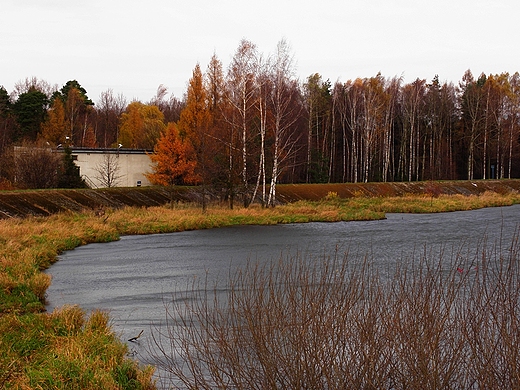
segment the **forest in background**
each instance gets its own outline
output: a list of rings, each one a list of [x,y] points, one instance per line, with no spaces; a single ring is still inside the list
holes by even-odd
[[[520,75],[506,73],[474,76],[469,69],[458,83],[419,79],[406,84],[398,77],[375,76],[333,83],[315,72],[304,80],[296,79],[294,59],[286,42],[282,40],[271,55],[260,53],[254,43],[242,39],[227,69],[215,54],[204,73],[196,64],[184,97],[168,96],[167,88],[161,85],[149,102],[130,101],[110,90],[102,93],[95,105],[78,81],[70,80],[61,89],[35,77],[20,81],[11,92],[0,86],[0,180],[2,188],[52,187],[59,184],[51,180],[44,185],[25,182],[19,169],[50,169],[56,173],[64,163],[51,164],[52,156],[44,150],[56,150],[60,145],[95,148],[130,148],[155,150],[151,156],[156,168],[149,178],[156,184],[201,184],[221,189],[231,200],[238,195],[245,205],[258,198],[265,204],[274,204],[277,183],[335,183],[350,182],[509,178],[520,177]],[[36,151],[33,163],[22,164],[12,152],[12,145],[34,146]],[[41,154],[49,154],[45,163],[41,163]]]

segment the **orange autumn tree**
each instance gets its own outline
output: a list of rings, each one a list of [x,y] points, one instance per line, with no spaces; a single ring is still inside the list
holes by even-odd
[[[158,141],[154,149],[154,153],[150,157],[154,165],[153,172],[146,175],[149,180],[154,184],[168,186],[183,184],[198,184],[201,180],[200,176],[196,173],[197,163],[195,151],[189,139],[180,137],[178,127],[173,123],[169,123],[165,133]]]
[[[52,105],[48,111],[46,120],[41,127],[41,137],[53,146],[56,146],[65,142],[68,129],[67,126],[67,122],[65,116],[65,110],[63,102],[60,98],[55,98]]]
[[[146,105],[138,101],[134,101],[128,105],[126,112],[121,115],[121,124],[119,136],[119,141],[125,148],[146,149],[152,150],[163,133],[166,126],[164,123],[164,116],[157,106],[151,105]]]
[[[208,134],[210,119],[210,114],[206,92],[204,86],[204,79],[198,63],[193,71],[193,75],[189,82],[185,107],[181,112],[178,127],[181,138],[192,145],[194,150],[194,155],[197,162],[196,167],[196,173],[200,180],[202,195],[202,210],[206,211],[206,184],[209,180],[211,176],[209,168],[209,153],[212,153],[208,148]]]

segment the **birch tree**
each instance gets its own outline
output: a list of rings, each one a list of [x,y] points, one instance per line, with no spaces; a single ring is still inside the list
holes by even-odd
[[[422,120],[425,103],[426,84],[425,80],[417,79],[415,81],[403,87],[402,98],[403,140],[401,147],[401,157],[403,164],[401,165],[408,181],[416,180],[420,180],[420,167]]]
[[[486,76],[482,74],[477,81],[474,79],[471,71],[467,70],[464,75],[461,84],[460,82],[461,94],[462,120],[464,128],[464,137],[466,141],[467,153],[467,180],[473,180],[475,171],[475,162],[477,155],[477,143],[480,136],[481,126],[483,119],[483,106],[484,102],[483,93],[483,85],[485,84]]]
[[[255,199],[261,183],[261,202],[264,207],[266,203],[266,170],[265,166],[266,162],[266,152],[265,147],[267,131],[268,110],[267,103],[271,88],[271,83],[269,78],[267,69],[269,65],[260,62],[257,76],[255,80],[256,81],[257,99],[257,108],[258,112],[257,116],[258,126],[258,131],[260,138],[259,142],[258,165],[258,169],[256,182],[250,202],[252,203]]]
[[[370,181],[371,163],[374,157],[373,150],[383,125],[385,103],[384,88],[384,80],[379,73],[378,76],[363,80],[363,93],[362,97],[363,107],[363,123],[361,135],[362,146],[361,150],[362,154],[361,165],[362,181],[366,182]]]
[[[276,186],[280,175],[294,154],[299,135],[296,133],[295,129],[298,118],[302,110],[301,105],[297,102],[299,94],[296,80],[294,80],[294,67],[290,49],[286,41],[283,40],[278,43],[275,54],[273,59],[270,78],[272,87],[269,95],[270,99],[269,105],[272,118],[272,164],[271,179],[267,204],[270,206],[274,206],[276,202]]]
[[[210,145],[212,160],[212,180],[213,186],[217,188],[225,187],[224,199],[228,201],[231,210],[234,206],[234,201],[237,184],[237,163],[240,159],[237,155],[238,148],[237,129],[234,123],[234,115],[232,107],[229,100],[230,92],[228,92],[222,64],[218,57],[214,54],[209,63],[205,75],[205,87],[208,104],[209,117],[208,132],[208,136],[211,141]]]
[[[250,121],[257,104],[256,97],[256,80],[258,67],[257,62],[258,55],[256,45],[246,40],[242,40],[233,58],[229,68],[227,80],[228,84],[227,91],[227,99],[232,109],[227,118],[229,124],[240,133],[241,165],[242,194],[244,206],[247,207],[250,202],[249,196],[248,155],[248,151],[249,141],[253,131]]]
[[[362,110],[363,82],[361,79],[357,79],[353,82],[347,84],[347,102],[348,112],[347,121],[350,132],[352,145],[351,158],[351,181],[357,183],[359,179],[359,157],[360,153],[359,151],[360,139],[359,139],[361,132],[360,128],[362,120]]]
[[[334,109],[334,115],[338,116],[339,125],[341,129],[341,143],[340,147],[341,153],[341,182],[345,182],[347,175],[347,165],[348,157],[350,154],[350,144],[347,135],[347,121],[346,90],[345,85],[337,81],[334,85],[332,92],[333,105]]]
[[[104,148],[112,146],[116,146],[119,136],[119,128],[121,115],[123,114],[127,106],[126,98],[121,94],[115,96],[113,90],[109,89],[100,94],[99,100],[96,106],[97,120],[96,126],[97,130],[97,141],[100,146]]]
[[[388,81],[385,90],[385,104],[386,104],[382,135],[382,168],[381,177],[383,181],[393,180],[393,173],[392,164],[394,152],[394,123],[398,108],[398,100],[400,92],[402,79],[395,77]]]
[[[520,74],[516,72],[511,76],[509,78],[509,84],[510,88],[507,97],[507,104],[509,116],[509,130],[508,171],[507,178],[512,179],[513,160],[514,156],[518,160],[519,155],[518,151],[520,142]]]
[[[437,75],[435,76],[431,83],[426,85],[424,124],[426,132],[426,144],[424,148],[427,152],[427,177],[423,175],[423,179],[437,180],[442,177],[447,178],[453,178],[455,174],[453,168],[454,164],[453,157],[453,131],[458,120],[458,106],[455,85],[446,83],[441,84]]]
[[[86,90],[75,80],[69,80],[62,88],[59,94],[54,95],[55,98],[62,98],[64,102],[66,118],[69,124],[68,135],[74,145],[84,146],[85,140],[87,133],[89,122],[89,115],[93,113],[93,109],[94,103],[88,98]]]

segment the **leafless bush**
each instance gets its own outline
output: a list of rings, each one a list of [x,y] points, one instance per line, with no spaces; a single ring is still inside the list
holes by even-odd
[[[123,176],[120,172],[119,155],[107,153],[108,154],[104,154],[102,162],[95,166],[96,175],[95,178],[100,182],[102,187],[110,188],[117,186],[120,182]]]
[[[44,188],[56,188],[58,181],[58,172],[61,166],[62,162],[61,156],[54,152],[48,148],[39,147],[35,145],[30,145],[18,148],[18,152],[14,154],[14,163],[12,168],[14,175],[14,181],[18,187],[25,188],[39,189]]]
[[[170,373],[172,386],[194,389],[467,389],[520,388],[520,339],[519,308],[520,296],[518,242],[516,237],[508,251],[499,246],[487,247],[484,243],[475,250],[461,248],[450,253],[426,251],[416,259],[406,262],[402,259],[391,276],[379,274],[368,258],[357,262],[349,255],[311,261],[300,256],[286,258],[266,266],[252,265],[231,275],[228,285],[195,284],[185,292],[176,296],[167,311],[167,323],[153,332],[155,363],[159,369]]]

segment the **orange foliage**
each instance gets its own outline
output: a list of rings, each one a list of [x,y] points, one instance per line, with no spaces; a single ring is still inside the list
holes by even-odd
[[[198,150],[201,148],[201,144],[202,138],[207,129],[210,117],[207,105],[207,97],[206,92],[204,89],[202,73],[198,64],[197,64],[193,72],[193,76],[190,80],[188,87],[186,105],[180,115],[180,119],[178,123],[181,137],[190,139],[193,146]]]
[[[56,146],[64,142],[67,134],[67,124],[65,116],[65,109],[62,101],[60,98],[56,98],[53,103],[51,107],[48,111],[46,121],[42,125],[42,136],[46,141],[50,142],[52,146]]]
[[[93,128],[90,125],[86,128],[85,133],[83,139],[83,147],[93,148],[97,147],[96,136]]]
[[[177,127],[174,123],[169,123],[165,134],[160,138],[155,147],[154,152],[150,157],[154,165],[153,172],[147,175],[148,179],[154,184],[163,185],[186,184],[198,184],[201,180],[200,176],[196,174],[196,170],[197,164],[195,151],[189,139],[182,139],[179,135],[179,131]]]
[[[147,105],[137,101],[129,104],[126,111],[121,117],[121,125],[119,138],[119,142],[126,148],[153,149],[157,141],[163,133],[165,127],[164,120],[164,116],[157,106]]]

